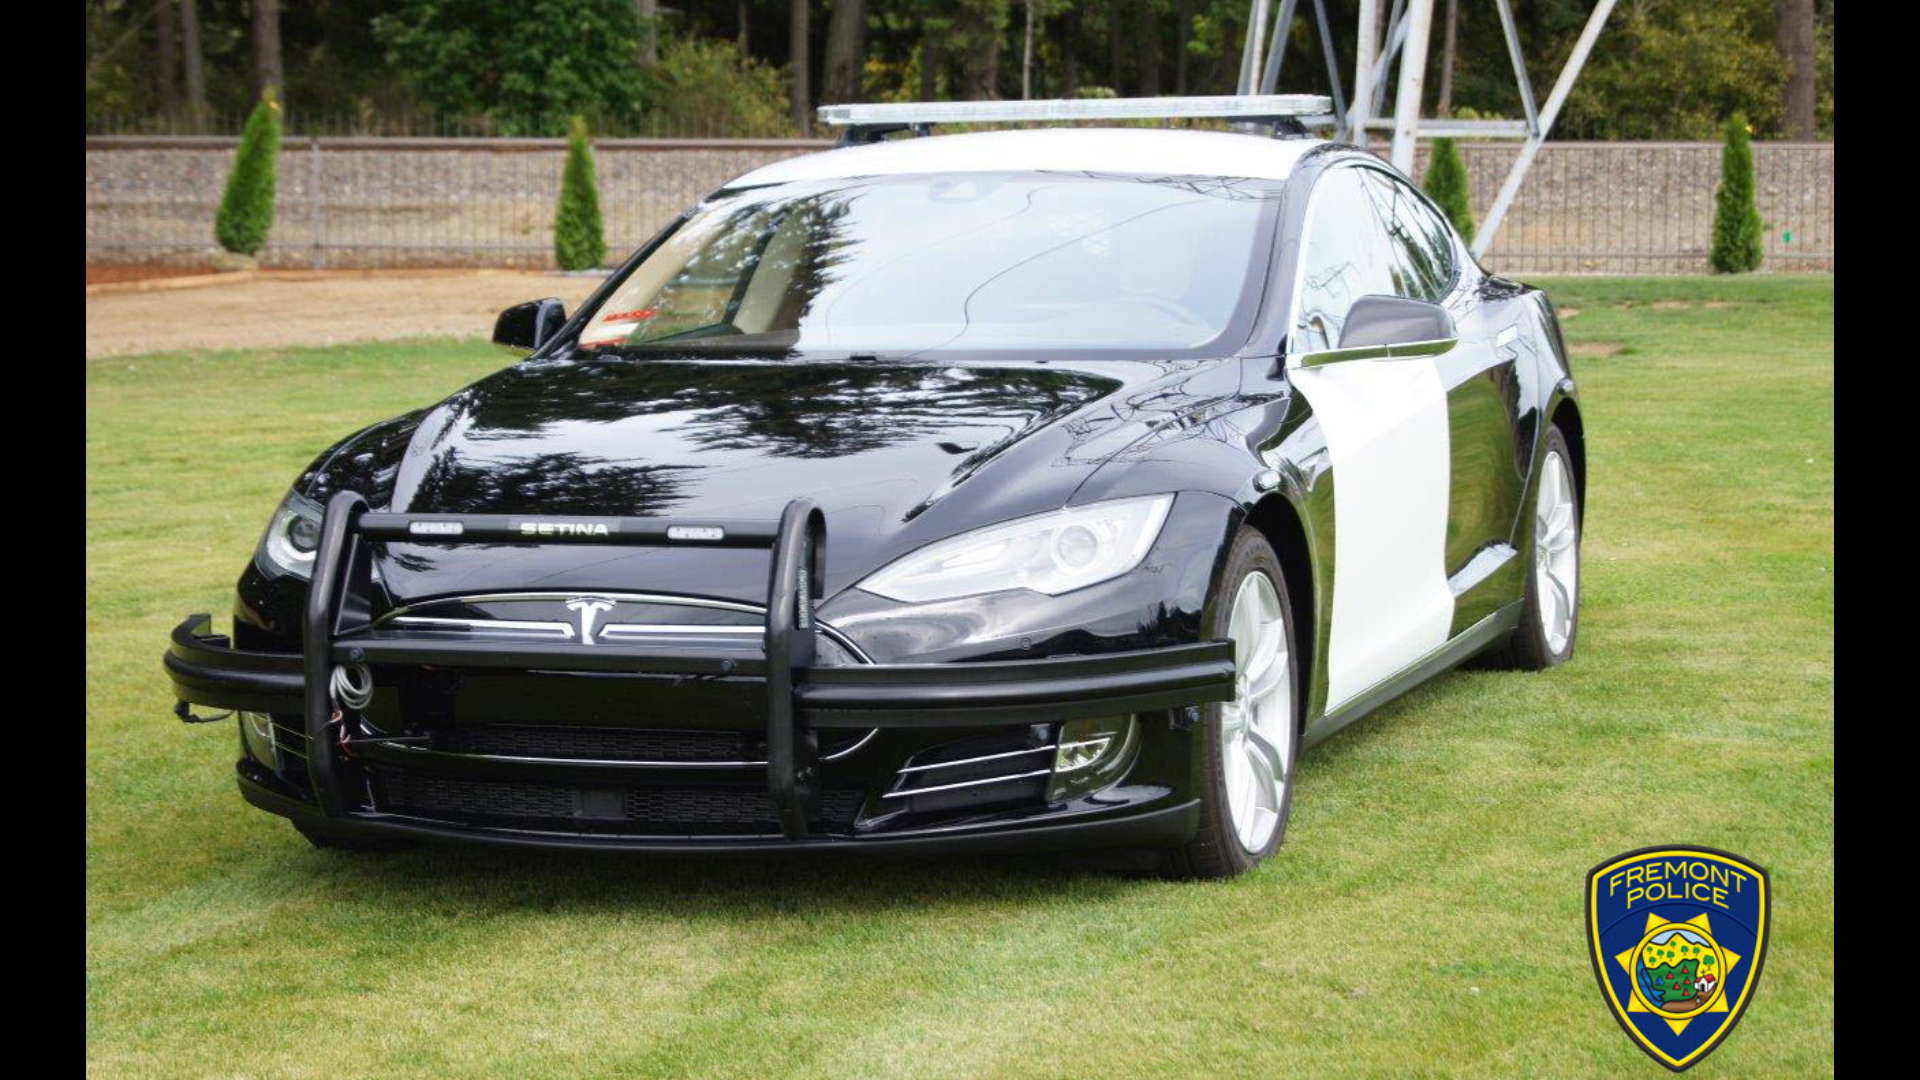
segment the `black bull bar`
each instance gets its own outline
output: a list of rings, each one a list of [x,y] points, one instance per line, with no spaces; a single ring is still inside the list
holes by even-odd
[[[1194,706],[1233,699],[1235,671],[1231,642],[1219,641],[1113,653],[992,662],[815,666],[815,604],[824,575],[825,516],[809,498],[789,501],[777,523],[620,517],[546,517],[486,514],[404,514],[372,512],[359,494],[343,490],[327,502],[305,611],[302,655],[244,652],[209,632],[207,615],[191,616],[176,628],[166,663],[185,718],[187,705],[302,713],[309,746],[308,770],[318,803],[328,817],[352,817],[333,727],[338,722],[330,685],[334,664],[419,665],[761,679],[766,689],[767,788],[786,837],[805,838],[820,804],[818,730],[1020,725]],[[413,634],[374,625],[371,544],[382,543],[580,544],[770,549],[763,658],[719,657],[682,646],[624,642],[574,643],[480,640]]]

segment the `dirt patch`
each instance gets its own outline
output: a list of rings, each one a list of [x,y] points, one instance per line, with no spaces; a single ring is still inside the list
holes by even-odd
[[[87,263],[85,270],[85,284],[89,286],[141,281],[187,275],[209,274],[213,272],[210,264],[133,264]]]
[[[1580,342],[1567,345],[1568,354],[1576,358],[1606,358],[1620,353],[1624,347],[1620,342]]]
[[[602,279],[535,272],[467,271],[262,273],[228,283],[219,281],[192,288],[91,293],[85,297],[87,358],[167,350],[257,348],[441,336],[486,337],[500,309],[527,300],[559,296],[572,312]]]

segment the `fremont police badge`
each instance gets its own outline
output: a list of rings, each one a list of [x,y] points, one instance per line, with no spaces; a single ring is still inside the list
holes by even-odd
[[[1767,872],[1743,858],[1710,848],[1653,847],[1623,854],[1594,868],[1589,875],[1587,909],[1591,959],[1605,1000],[1626,1033],[1653,1058],[1677,1073],[1695,1064],[1720,1044],[1742,1015],[1758,984],[1766,949],[1772,898]]]

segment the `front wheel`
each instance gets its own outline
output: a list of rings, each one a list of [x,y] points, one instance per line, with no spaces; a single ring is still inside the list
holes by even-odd
[[[1198,774],[1202,805],[1200,825],[1193,841],[1168,853],[1168,870],[1177,877],[1229,877],[1251,870],[1280,847],[1289,815],[1299,728],[1295,634],[1286,583],[1271,547],[1257,531],[1244,527],[1236,537],[1218,586],[1207,606],[1204,621],[1208,639],[1234,642],[1236,695],[1232,702],[1208,705],[1200,734]]]
[[[1520,624],[1489,658],[1494,666],[1539,672],[1567,661],[1573,652],[1578,631],[1581,517],[1569,446],[1559,428],[1551,426],[1536,488],[1533,518],[1534,538]]]

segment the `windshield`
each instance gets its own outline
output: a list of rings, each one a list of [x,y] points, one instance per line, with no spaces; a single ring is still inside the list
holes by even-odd
[[[1166,355],[1244,343],[1264,269],[1280,187],[1271,181],[1046,173],[998,173],[839,179],[720,192],[705,202],[630,272],[594,312],[578,340],[583,349],[778,350],[895,356],[925,352],[1143,350]]]

